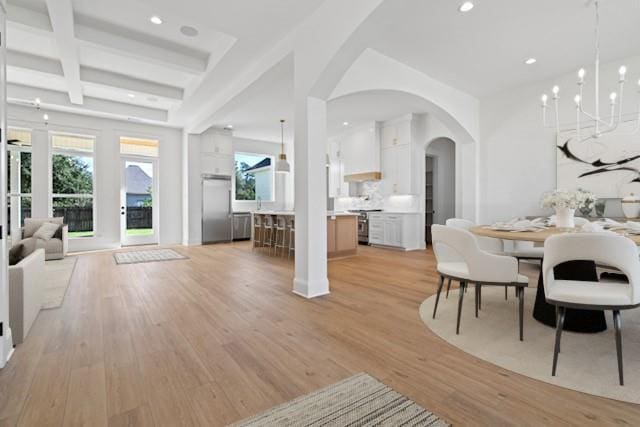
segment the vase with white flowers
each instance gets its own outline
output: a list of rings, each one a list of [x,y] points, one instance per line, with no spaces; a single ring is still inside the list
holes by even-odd
[[[558,189],[553,191],[544,193],[541,204],[543,208],[554,208],[556,215],[556,227],[561,228],[575,228],[574,218],[576,209],[585,208],[592,209],[597,199],[593,193],[582,189],[570,190]]]

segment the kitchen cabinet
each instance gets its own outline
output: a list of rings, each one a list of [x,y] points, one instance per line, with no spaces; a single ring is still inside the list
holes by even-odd
[[[201,173],[205,174],[224,175],[232,175],[234,171],[233,157],[219,156],[210,154],[202,153],[201,158]]]
[[[356,255],[358,247],[357,224],[357,216],[350,215],[348,216],[340,216],[336,215],[327,217],[327,247],[328,257],[331,258]]]
[[[370,244],[375,245],[392,247],[407,250],[413,250],[421,248],[418,236],[420,235],[419,231],[420,223],[419,225],[420,213],[393,213],[377,212],[369,214],[369,240]]]
[[[390,122],[382,126],[381,135],[381,145],[382,149],[386,149],[392,147],[400,145],[407,145],[411,144],[411,120],[408,119],[397,122]]]
[[[330,140],[328,145],[329,165],[327,172],[329,177],[329,190],[328,188],[329,197],[349,197],[349,190],[348,183],[344,182],[344,160],[342,159],[341,148],[341,144],[339,140]]]
[[[202,137],[201,148],[202,153],[205,153],[222,156],[233,156],[233,140],[230,134],[214,132],[215,131],[209,131],[204,133]]]
[[[382,181],[382,191],[384,195],[405,194],[416,194],[415,187],[413,183],[413,174],[414,170],[413,166],[412,149],[412,144],[403,144],[390,147],[382,150],[381,161]]]
[[[374,122],[365,125],[352,130],[342,135],[337,139],[340,145],[339,152],[340,157],[343,163],[343,171],[344,175],[358,174],[372,172],[376,172],[380,170],[380,138],[378,130],[378,125]]]

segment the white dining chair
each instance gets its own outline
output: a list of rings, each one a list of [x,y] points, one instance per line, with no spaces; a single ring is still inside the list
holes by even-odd
[[[456,330],[456,334],[459,334],[464,293],[469,283],[475,284],[475,313],[477,318],[480,304],[482,286],[507,286],[515,288],[519,301],[519,332],[520,340],[523,340],[523,324],[524,288],[528,286],[528,278],[518,273],[518,262],[515,258],[491,253],[480,248],[478,241],[472,233],[463,229],[439,225],[432,225],[432,241],[437,263],[437,270],[440,277],[433,314],[434,319],[436,315],[439,299],[446,277],[460,282],[460,286]]]
[[[474,235],[481,249],[496,254],[504,255],[504,242],[500,239]],[[445,221],[446,226],[467,230],[477,225],[474,222],[466,219],[458,218],[450,218]],[[449,279],[447,285],[446,298],[448,298],[451,283],[451,279]]]
[[[569,233],[550,237],[545,241],[543,266],[542,270],[546,302],[556,306],[557,319],[552,371],[552,376],[556,376],[556,371],[562,331],[567,308],[598,310],[612,310],[615,333],[619,379],[620,385],[624,385],[621,328],[621,310],[636,308],[640,305],[640,265],[636,244],[631,240],[623,236],[610,233]],[[554,267],[571,260],[588,260],[611,266],[621,271],[628,279],[628,283],[618,282],[556,280],[554,276]]]

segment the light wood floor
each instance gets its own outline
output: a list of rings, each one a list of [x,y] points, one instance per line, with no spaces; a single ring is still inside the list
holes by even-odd
[[[63,308],[42,311],[27,341],[19,347],[9,364],[0,373],[0,425],[44,426],[49,425],[225,425],[362,371],[366,371],[456,425],[639,425],[640,413],[638,406],[580,394],[523,377],[474,358],[449,345],[427,330],[417,315],[419,304],[435,291],[434,260],[430,252],[403,253],[362,247],[358,257],[330,262],[331,295],[309,301],[291,294],[292,263],[253,252],[247,243],[186,248],[178,247],[190,260],[116,266],[110,252],[80,256]]]

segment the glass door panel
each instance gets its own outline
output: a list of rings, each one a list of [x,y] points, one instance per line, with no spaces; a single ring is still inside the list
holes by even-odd
[[[121,217],[121,245],[153,244],[158,242],[157,235],[158,214],[157,210],[157,168],[155,160],[144,160],[124,158],[122,162]]]

